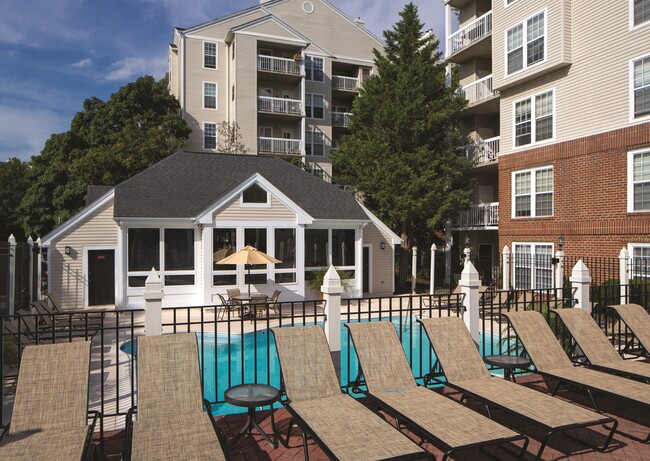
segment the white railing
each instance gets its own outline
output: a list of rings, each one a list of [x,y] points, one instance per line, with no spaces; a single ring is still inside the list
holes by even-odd
[[[279,154],[301,156],[301,149],[302,141],[298,139],[270,138],[272,137],[259,137],[258,140],[259,152]]]
[[[302,64],[302,61],[297,61],[293,59],[276,57],[264,55],[258,55],[258,70],[277,73],[296,75],[304,75]]]
[[[448,54],[452,54],[464,48],[481,39],[492,32],[492,12],[490,11],[463,27],[449,37],[447,46]]]
[[[258,96],[258,110],[261,111],[268,112],[291,115],[302,115],[302,101],[284,98],[279,98],[262,96]]]
[[[499,206],[499,202],[491,202],[493,203],[471,204],[468,209],[462,210],[459,214],[456,225],[456,227],[464,228],[475,227],[494,227],[498,226],[499,220],[498,216]]]
[[[357,91],[359,87],[359,79],[351,77],[332,75],[332,88],[336,90],[347,91]]]
[[[460,92],[468,101],[471,104],[484,100],[494,95],[498,94],[498,92],[493,90],[493,83],[492,74],[475,81],[460,88]]]
[[[496,161],[498,159],[500,144],[500,136],[495,137],[483,140],[479,138],[476,142],[466,145],[460,148],[463,152],[463,155],[470,160],[478,164],[482,164]]]
[[[352,115],[351,113],[343,112],[332,112],[332,126],[347,127],[350,125],[350,119]]]

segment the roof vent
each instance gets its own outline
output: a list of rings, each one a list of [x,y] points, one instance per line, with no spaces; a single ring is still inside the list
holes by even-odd
[[[365,21],[362,20],[360,16],[357,16],[354,20],[354,22],[360,26],[364,26],[365,25]]]

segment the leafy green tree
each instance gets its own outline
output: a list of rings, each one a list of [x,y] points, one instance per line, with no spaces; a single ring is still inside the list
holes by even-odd
[[[0,162],[0,241],[6,241],[9,236],[13,233],[18,241],[24,241],[25,236],[21,227],[18,211],[19,204],[28,187],[28,183],[26,175],[27,171],[27,164],[21,161],[17,158],[11,158],[5,162]]]
[[[181,148],[189,137],[190,129],[179,114],[179,102],[169,93],[166,78],[157,82],[150,76],[145,76],[121,88],[106,101],[93,97],[84,102],[84,110],[75,115],[67,132],[51,136],[40,155],[32,157],[28,174],[29,187],[20,205],[23,229],[29,234],[44,235],[56,226],[76,213],[85,205],[87,185],[115,185],[138,173]]]
[[[469,203],[469,186],[461,173],[472,164],[454,151],[460,143],[457,126],[465,101],[457,92],[457,84],[446,85],[445,71],[446,65],[438,48],[439,42],[432,33],[424,34],[415,5],[408,3],[400,13],[401,18],[391,30],[383,32],[386,45],[383,54],[374,49],[376,73],[365,81],[353,106],[350,134],[343,138],[340,151],[332,156],[336,181],[355,186],[364,199],[364,203],[392,228],[401,234],[404,248],[431,242],[434,229],[440,229],[446,220],[459,208]]]

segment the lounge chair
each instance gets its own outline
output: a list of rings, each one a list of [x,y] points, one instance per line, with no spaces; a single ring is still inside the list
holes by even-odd
[[[595,447],[582,439],[582,443],[600,451],[607,449],[617,426],[617,421],[589,410],[515,383],[491,375],[484,364],[473,340],[463,321],[458,317],[439,318],[419,320],[423,325],[438,360],[443,369],[448,385],[471,397],[483,402],[490,415],[490,407],[497,408],[514,415],[547,431],[536,456],[539,461],[551,436],[558,432],[564,433],[569,430],[599,425],[611,424],[612,427],[602,447]]]
[[[132,421],[136,409],[132,407],[127,416],[127,439],[123,459],[169,461],[210,460],[229,460],[225,438],[213,419],[209,402],[203,400],[196,333],[182,333],[170,335],[138,337],[137,378],[138,403],[137,408],[137,421]]]
[[[81,334],[90,337],[94,336],[101,327],[103,323],[103,319],[87,315],[79,314],[57,313],[49,306],[45,300],[32,302],[31,307],[39,314],[38,320],[42,322],[46,327],[52,330],[59,330],[70,331],[72,335],[77,336]]]
[[[596,369],[644,381],[650,384],[650,364],[636,361],[624,360],[607,338],[591,315],[583,309],[577,308],[570,308],[566,309],[557,309],[553,310],[560,318],[582,351],[591,366]]]
[[[367,389],[366,395],[379,407],[394,417],[398,423],[403,422],[414,432],[426,439],[441,446],[445,451],[443,460],[462,450],[519,441],[523,441],[520,459],[522,459],[528,444],[528,438],[501,425],[451,399],[423,387],[418,386],[414,378],[394,326],[393,323],[377,321],[345,324],[350,331]]]
[[[282,444],[288,444],[291,429],[295,421],[303,432],[304,457],[308,461],[307,433],[313,438],[330,459],[344,461],[433,459],[431,455],[366,407],[348,395],[342,393],[323,330],[318,326],[272,328],[278,353],[286,399],[283,403],[292,417],[287,438]]]
[[[8,430],[0,438],[0,459],[16,461],[30,461],[36,459],[59,460],[63,461],[91,459],[93,451],[92,437],[99,412],[88,412],[88,390],[91,342],[80,342],[27,346],[22,355],[11,422]],[[90,425],[88,423],[89,414],[94,415]]]
[[[650,314],[646,311],[644,307],[638,304],[625,304],[623,305],[612,305],[608,306],[616,311],[619,316],[637,339],[645,351],[646,356],[650,356]]]

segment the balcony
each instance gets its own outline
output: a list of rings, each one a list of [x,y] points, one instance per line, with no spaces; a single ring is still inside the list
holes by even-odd
[[[451,56],[468,48],[475,43],[490,35],[492,31],[492,11],[488,12],[460,29],[456,32],[448,37],[447,48],[448,55]],[[486,50],[480,49],[481,53],[487,52],[489,57],[491,53],[491,42]]]
[[[483,229],[496,230],[498,227],[499,219],[498,215],[499,209],[499,202],[491,202],[493,203],[471,204],[468,209],[462,210],[455,221],[453,227],[459,229]]]
[[[460,88],[460,92],[468,101],[470,105],[473,105],[479,103],[499,94],[498,91],[493,90],[493,84],[492,74],[475,81]]]
[[[479,138],[476,142],[465,145],[460,148],[464,156],[478,165],[490,163],[497,161],[499,153],[500,141],[500,136],[495,137],[483,140]]]
[[[259,153],[263,153],[279,155],[284,155],[298,157],[302,156],[302,141],[299,139],[289,139],[265,137],[258,137],[258,149]]]
[[[279,98],[262,96],[258,96],[258,111],[266,113],[280,114],[285,115],[300,116],[304,115],[302,108],[303,108],[303,104],[301,100],[296,100],[284,98]]]
[[[264,55],[258,55],[258,70],[261,71],[277,74],[299,76],[304,76],[304,69],[301,61],[297,61],[293,59],[276,57]]]
[[[332,75],[332,89],[337,91],[356,92],[359,87],[359,79],[351,77]]]
[[[343,112],[332,112],[332,126],[339,127],[348,127],[350,124],[350,119],[352,115],[351,113]]]

